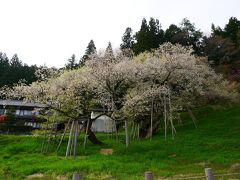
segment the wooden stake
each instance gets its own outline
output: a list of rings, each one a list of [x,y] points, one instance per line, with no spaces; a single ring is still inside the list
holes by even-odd
[[[145,172],[145,180],[153,180],[153,173],[151,172]]]
[[[138,123],[137,127],[138,125],[137,130],[137,138],[139,141],[140,137],[140,123]]]
[[[164,93],[164,117],[165,131],[165,141],[167,138],[167,116],[166,103],[166,96]]]
[[[205,168],[205,172],[206,178],[208,180],[214,180],[214,178],[213,173],[211,168]]]
[[[67,157],[69,154],[71,143],[72,134],[74,122],[73,120],[72,123],[71,128],[69,136],[68,144],[65,157]]]
[[[75,124],[75,136],[74,149],[74,158],[77,154],[77,146],[78,132],[78,121],[76,121]]]
[[[125,120],[125,129],[126,143],[126,147],[130,146],[129,145],[129,140],[128,127],[128,122],[129,121]]]
[[[117,127],[116,120],[114,120],[115,129],[116,141],[118,144],[118,132]]]
[[[74,173],[76,174],[73,174],[72,180],[82,180],[82,178],[80,174]]]
[[[168,93],[169,107],[169,119],[171,124],[172,134],[172,138],[174,141],[174,129],[176,133],[176,131],[173,124],[172,109],[171,100],[170,91],[168,88]]]
[[[65,126],[64,132],[61,138],[56,151],[57,153],[61,145],[65,135],[70,123],[70,120],[69,120],[66,127]]]
[[[150,129],[150,142],[152,140],[153,130],[153,99],[152,97],[151,106],[151,116]]]
[[[88,134],[89,123],[89,120],[88,118],[86,130],[85,132],[84,143],[84,151],[86,147],[86,143]]]
[[[194,124],[195,128],[197,128],[196,123],[196,119],[194,115],[191,110],[191,108],[190,110],[188,106],[187,108],[188,112]]]
[[[44,147],[47,133],[48,125],[49,119],[47,119],[47,123],[45,129],[44,135],[44,139],[42,145],[41,152],[44,153]]]

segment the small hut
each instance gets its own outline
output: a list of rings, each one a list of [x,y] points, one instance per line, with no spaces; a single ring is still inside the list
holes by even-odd
[[[115,122],[109,117],[105,115],[103,115],[93,121],[92,126],[92,128],[91,128],[93,132],[103,132],[108,133],[115,132],[116,130]],[[91,114],[91,119],[93,119],[98,116],[102,114],[102,112],[96,111],[92,111]]]

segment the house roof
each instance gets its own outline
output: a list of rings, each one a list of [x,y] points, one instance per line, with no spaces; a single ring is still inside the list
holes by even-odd
[[[43,104],[31,102],[22,101],[18,100],[1,100],[0,98],[0,105],[5,106],[14,106],[29,107],[40,107],[38,108],[47,107]]]

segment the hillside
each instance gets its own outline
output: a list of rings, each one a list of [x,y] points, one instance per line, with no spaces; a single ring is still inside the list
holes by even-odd
[[[148,140],[143,140],[131,142],[130,146],[127,150],[123,143],[123,134],[119,144],[115,143],[115,138],[112,139],[102,134],[97,135],[102,139],[105,144],[101,147],[95,146],[88,143],[85,151],[81,148],[78,153],[81,155],[76,158],[64,159],[65,146],[63,146],[57,157],[53,152],[47,155],[40,154],[42,138],[39,136],[10,136],[0,135],[0,179],[22,179],[30,174],[41,173],[45,176],[38,179],[55,179],[59,175],[70,178],[73,172],[79,172],[90,179],[121,179],[143,179],[144,172],[149,170],[154,172],[155,176],[160,178],[190,176],[198,176],[203,174],[205,166],[213,168],[215,173],[229,173],[240,172],[240,106],[233,107],[207,107],[194,111],[197,118],[197,129],[192,125],[189,117],[186,113],[181,115],[183,120],[186,125],[177,127],[177,135],[174,142],[169,135],[167,142],[164,139],[163,132],[160,131],[151,142]],[[106,156],[98,153],[101,148],[113,148],[114,154]],[[81,139],[83,139],[83,134],[81,134]]]

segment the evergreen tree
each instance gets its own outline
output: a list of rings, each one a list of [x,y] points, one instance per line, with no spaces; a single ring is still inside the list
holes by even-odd
[[[214,27],[216,26],[212,25],[212,29],[213,35],[215,35],[220,36],[224,38],[228,38],[232,40],[232,42],[236,44],[236,45],[240,47],[240,22],[237,18],[233,17],[232,16],[229,20],[228,25],[227,23],[224,29],[222,29],[218,26],[219,27]]]
[[[236,17],[231,17],[228,22],[223,29],[218,26],[216,28],[214,24],[212,24],[212,33],[210,37],[204,39],[204,51],[206,56],[208,56],[208,59],[214,66],[229,65],[229,70],[227,71],[233,71],[233,69],[239,69],[240,51],[240,21],[238,21]]]
[[[107,47],[105,51],[105,54],[108,55],[113,56],[113,51],[112,47],[111,42],[109,42]]]
[[[142,24],[140,30],[135,34],[135,38],[136,42],[133,46],[133,51],[135,55],[145,51],[149,51],[152,49],[158,48],[160,44],[162,44],[164,41],[164,31],[161,29],[159,21],[157,19],[151,18],[150,19],[148,25],[146,20],[145,17],[142,21]]]
[[[145,18],[142,21],[141,27],[139,31],[135,34],[135,38],[136,42],[133,47],[133,51],[135,55],[136,55],[147,50],[148,50],[152,49],[149,47],[149,43],[148,34],[149,30],[147,22]]]
[[[29,66],[25,64],[23,64],[21,60],[18,58],[17,54],[14,54],[10,61],[6,55],[0,52],[0,87],[4,86],[5,85],[14,85],[12,84],[17,83],[21,80],[25,80],[25,83],[29,84],[38,79],[36,78],[35,74],[34,74],[37,68],[37,66]]]
[[[8,84],[8,77],[10,73],[9,74],[10,70],[10,67],[9,60],[7,56],[1,52],[0,53],[0,87],[1,87]]]
[[[149,34],[148,36],[151,49],[154,49],[160,47],[158,46],[164,42],[164,32],[161,28],[159,22],[160,21],[156,19],[156,21],[154,18],[150,18],[149,25]]]
[[[82,66],[85,64],[86,60],[87,60],[91,57],[88,57],[97,53],[96,48],[96,47],[93,40],[90,40],[90,41],[85,51],[85,52],[84,56],[80,59],[79,65]]]
[[[11,59],[10,62],[11,69],[12,67],[13,69],[16,68],[16,69],[22,66],[22,63],[20,59],[19,59],[17,54],[14,54]]]
[[[70,70],[75,69],[78,67],[78,66],[75,55],[74,53],[71,57],[71,58],[68,59],[68,63],[65,65],[66,69],[72,69]]]
[[[105,55],[104,53],[105,58],[109,59],[107,60],[109,61],[113,61],[115,57],[114,56],[113,50],[112,47],[111,42],[109,42],[107,47],[105,51]]]
[[[96,47],[93,40],[90,40],[90,41],[85,52],[85,54],[90,55],[97,53],[96,52]]]
[[[174,37],[181,32],[181,29],[177,26],[173,24],[171,24],[167,30],[166,28],[165,35],[165,41],[168,42],[174,43]]]
[[[203,54],[203,50],[202,43],[203,36],[201,31],[196,29],[195,25],[190,22],[187,18],[184,18],[180,24],[180,26],[179,27],[175,25],[170,25],[165,34],[165,40],[174,44],[177,43],[178,43],[184,46],[192,46],[193,50],[194,48],[194,53],[198,54],[196,55],[201,55]]]
[[[123,35],[122,40],[123,42],[120,46],[121,50],[130,49],[132,49],[134,41],[132,34],[132,29],[129,27],[127,27],[124,34]]]

